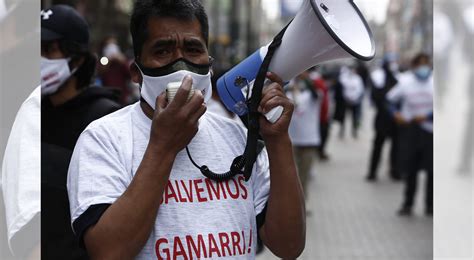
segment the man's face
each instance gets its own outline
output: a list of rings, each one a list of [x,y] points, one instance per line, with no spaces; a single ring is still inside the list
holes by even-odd
[[[41,56],[48,59],[61,59],[66,57],[59,47],[59,45],[57,41],[44,41],[42,42],[41,43]]]
[[[191,21],[180,20],[175,18],[161,18],[153,17],[148,20],[148,37],[143,45],[139,60],[145,67],[156,68],[164,66],[180,58],[183,58],[193,63],[200,64],[209,64],[209,56],[205,41],[202,36],[200,23],[196,18]]]

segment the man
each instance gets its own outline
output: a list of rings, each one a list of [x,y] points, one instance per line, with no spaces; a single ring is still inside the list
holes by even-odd
[[[325,161],[329,160],[329,156],[326,152],[326,147],[329,134],[330,124],[330,100],[329,85],[327,84],[332,84],[333,79],[331,77],[330,73],[326,72],[312,80],[316,90],[321,94],[321,100],[319,120],[319,133],[321,141],[318,147],[318,155],[321,161]]]
[[[310,71],[305,71],[290,82],[290,86],[287,95],[293,102],[295,107],[289,129],[290,138],[293,144],[293,150],[297,165],[298,173],[302,184],[305,197],[309,194],[307,188],[311,175],[311,169],[316,156],[317,148],[321,143],[319,131],[319,115],[320,107],[319,94],[315,88],[313,81],[310,77]]]
[[[425,214],[432,217],[433,211],[433,86],[432,71],[429,56],[422,53],[414,57],[411,70],[401,75],[398,84],[391,90],[387,93],[387,98],[391,105],[391,110],[395,120],[399,126],[400,153],[399,153],[401,173],[404,174],[405,184],[404,202],[398,213],[402,216],[411,215],[417,186],[417,178],[419,170],[425,170],[427,174],[425,189]],[[400,103],[399,109],[394,104]]]
[[[47,259],[87,259],[85,251],[79,248],[71,229],[69,207],[66,186],[67,172],[71,155],[77,140],[80,134],[90,122],[120,108],[115,93],[106,89],[89,87],[93,75],[95,71],[96,58],[88,49],[89,33],[86,21],[71,7],[63,5],[57,5],[41,12],[41,118],[41,154],[42,186],[42,258]]]
[[[353,64],[350,67],[344,66],[341,69],[339,77],[339,80],[343,87],[343,96],[348,107],[351,112],[352,116],[352,134],[355,139],[358,137],[358,130],[360,126],[361,118],[361,112],[364,93],[365,88],[364,86],[364,82],[361,76],[357,73],[356,68]],[[344,131],[344,124],[342,124],[342,131]]]
[[[255,257],[255,242],[258,234],[273,253],[281,258],[296,258],[303,251],[305,238],[304,202],[303,195],[292,157],[290,140],[287,132],[293,106],[285,96],[280,83],[272,83],[265,89],[259,109],[263,113],[279,105],[285,108],[282,117],[273,125],[260,116],[261,133],[267,148],[259,155],[249,182],[240,174],[227,181],[216,182],[204,177],[191,161],[207,165],[215,172],[227,171],[234,157],[242,153],[245,145],[245,132],[234,122],[206,111],[205,101],[210,97],[211,86],[207,45],[208,37],[208,21],[201,2],[192,0],[137,0],[131,18],[131,31],[136,61],[132,66],[132,79],[141,85],[141,101],[94,122],[83,132],[76,145],[69,170],[68,185],[73,227],[93,259],[111,259],[232,258],[251,259]],[[169,82],[182,82],[173,100],[166,100],[165,89]],[[269,73],[268,77],[273,81],[281,82],[276,75]],[[191,86],[196,90],[187,102]],[[186,146],[191,154],[186,155]]]
[[[398,143],[396,129],[397,131],[397,126],[392,116],[387,108],[386,102],[386,95],[397,83],[396,74],[397,72],[392,64],[396,64],[395,62],[385,58],[380,68],[378,68],[371,73],[371,80],[372,84],[371,97],[377,111],[374,121],[375,135],[372,147],[368,174],[366,178],[367,181],[372,182],[377,181],[377,172],[383,148],[384,143],[386,139],[391,139],[389,172],[391,179],[396,181],[401,179],[397,166],[397,147]]]

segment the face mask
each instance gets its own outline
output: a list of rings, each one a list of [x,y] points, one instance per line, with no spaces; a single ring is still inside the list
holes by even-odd
[[[211,77],[209,69],[210,64],[202,65],[194,64],[183,59],[178,60],[161,68],[147,68],[141,65],[137,64],[137,67],[140,69],[143,79],[141,87],[141,97],[153,108],[155,108],[156,99],[162,92],[166,90],[167,85],[172,82],[181,82],[186,75],[190,75],[193,81],[191,86],[196,90],[200,90],[204,97],[204,101],[207,102],[210,98],[212,94]]]
[[[57,92],[60,86],[69,79],[76,69],[71,72],[68,64],[71,59],[47,59],[43,57],[41,59],[41,91],[42,95],[49,95]]]
[[[417,78],[423,81],[428,79],[431,74],[431,68],[428,66],[424,65],[415,69],[414,72]]]

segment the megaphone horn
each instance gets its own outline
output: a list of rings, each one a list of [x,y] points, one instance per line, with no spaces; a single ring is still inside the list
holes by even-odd
[[[329,61],[346,58],[354,57],[361,60],[371,60],[375,55],[375,45],[372,33],[365,19],[355,4],[352,0],[304,0],[300,9],[295,17],[284,33],[281,44],[274,54],[268,70],[278,75],[286,82],[311,67]],[[268,45],[262,47],[246,59],[219,78],[217,82],[217,89],[220,97],[227,109],[240,116],[247,114],[248,110],[244,94],[252,87],[258,71],[268,50]],[[267,119],[273,123],[281,116],[282,107],[278,107],[266,114]]]

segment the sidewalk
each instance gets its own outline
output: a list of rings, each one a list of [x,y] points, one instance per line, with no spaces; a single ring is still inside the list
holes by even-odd
[[[416,206],[413,217],[400,217],[396,215],[402,199],[403,183],[393,183],[389,178],[387,170],[388,144],[384,148],[383,160],[378,173],[378,182],[368,184],[365,180],[373,135],[372,128],[373,111],[366,106],[364,110],[363,123],[359,133],[359,138],[355,141],[350,135],[350,129],[346,128],[346,138],[341,140],[338,136],[339,125],[332,126],[328,149],[331,158],[329,162],[316,162],[313,168],[313,177],[309,185],[309,197],[306,203],[307,211],[311,212],[307,217],[307,230],[305,251],[299,259],[318,260],[427,260],[433,258],[433,233],[432,229],[433,219],[423,216],[423,194],[424,174],[420,175]],[[256,260],[278,259],[266,248],[264,252]],[[350,126],[350,118],[345,125]]]

